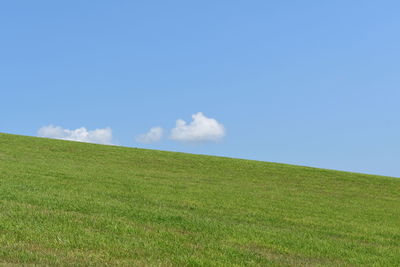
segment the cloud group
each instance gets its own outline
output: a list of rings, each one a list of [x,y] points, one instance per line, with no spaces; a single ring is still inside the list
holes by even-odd
[[[192,115],[192,121],[188,122],[181,119],[178,119],[174,128],[172,128],[169,135],[169,139],[179,142],[188,143],[195,143],[216,142],[221,140],[226,135],[226,131],[224,125],[220,123],[215,119],[206,117],[201,111]],[[37,134],[39,137],[43,137],[75,141],[93,143],[112,145],[113,143],[113,138],[112,129],[108,127],[102,129],[88,130],[84,127],[72,130],[58,126],[50,125],[39,129]],[[158,142],[162,139],[165,132],[163,128],[158,126],[152,128],[146,133],[137,136],[135,141],[142,143],[146,143],[146,144]]]
[[[177,120],[175,128],[172,129],[170,137],[172,140],[191,143],[215,142],[221,140],[225,135],[225,127],[215,119],[206,117],[202,112],[198,112],[192,116],[192,122],[188,123],[181,119]]]
[[[181,119],[177,119],[175,127],[171,131],[169,137],[172,140],[180,142],[189,143],[195,143],[216,142],[222,139],[226,134],[225,127],[215,119],[206,117],[201,111],[197,113],[192,115],[192,121],[188,123]],[[147,133],[137,136],[136,141],[142,143],[154,143],[160,141],[162,138],[164,133],[164,129],[160,127],[153,127]]]
[[[139,135],[136,139],[137,142],[144,143],[154,143],[160,141],[162,137],[164,132],[163,128],[159,127],[153,127],[147,133]]]
[[[112,132],[111,128],[97,129],[90,131],[83,127],[73,130],[67,129],[57,126],[50,125],[40,128],[38,131],[38,136],[43,137],[75,141],[92,143],[105,144],[111,145],[113,137],[112,136]]]

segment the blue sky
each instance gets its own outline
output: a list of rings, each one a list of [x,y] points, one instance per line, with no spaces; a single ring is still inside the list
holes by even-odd
[[[112,132],[112,142],[119,145],[271,161],[400,177],[400,104],[400,22],[399,1],[45,1],[3,1],[0,5],[0,132],[36,136],[40,128],[51,125],[62,127],[49,129],[68,134],[84,126],[89,131],[110,128]],[[153,127],[162,127],[163,139],[153,143],[144,143],[143,135]],[[171,135],[178,119],[186,121],[186,128],[178,127],[187,137],[175,138]],[[203,113],[199,125],[190,125],[193,114]]]

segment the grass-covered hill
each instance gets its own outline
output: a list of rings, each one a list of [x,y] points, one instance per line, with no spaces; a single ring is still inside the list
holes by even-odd
[[[400,266],[400,179],[334,171],[264,162],[109,146],[0,134],[0,264],[76,265],[167,266],[354,266],[362,265],[379,266]]]

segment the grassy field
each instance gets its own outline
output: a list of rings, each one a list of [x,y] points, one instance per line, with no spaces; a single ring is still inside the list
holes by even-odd
[[[76,265],[167,266],[356,266],[400,266],[400,179],[326,170],[272,163],[100,145],[0,134],[0,264]]]

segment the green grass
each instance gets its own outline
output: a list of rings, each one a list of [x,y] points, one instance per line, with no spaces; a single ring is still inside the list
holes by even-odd
[[[362,265],[379,266],[400,266],[400,179],[263,162],[100,145],[0,134],[0,264],[76,265],[167,266],[354,266]]]

